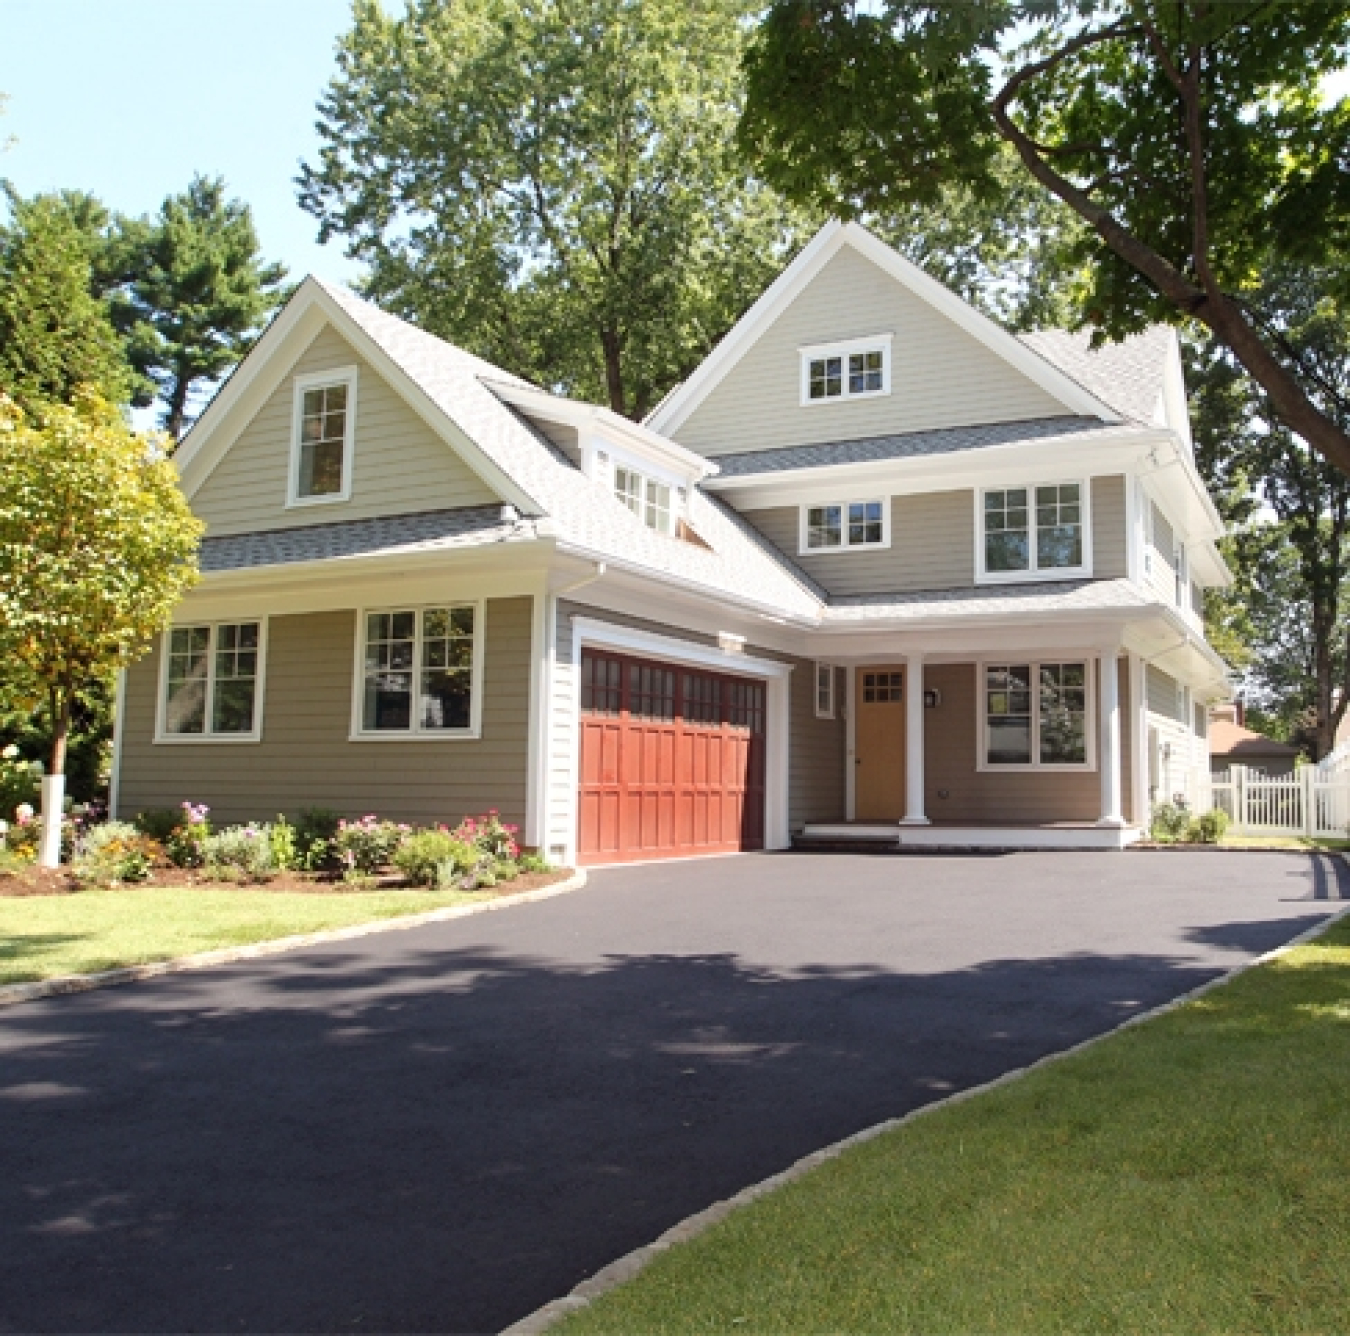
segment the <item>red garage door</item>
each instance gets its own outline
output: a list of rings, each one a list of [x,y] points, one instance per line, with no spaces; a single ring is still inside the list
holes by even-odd
[[[684,855],[759,849],[764,845],[765,693],[764,683],[587,649],[582,658],[579,820],[579,861],[584,864],[674,857]]]

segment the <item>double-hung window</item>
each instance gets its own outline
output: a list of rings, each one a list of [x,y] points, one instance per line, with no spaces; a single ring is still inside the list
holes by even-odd
[[[669,534],[673,532],[672,490],[669,485],[645,476],[626,466],[616,466],[614,472],[614,491],[617,498],[625,505],[648,527],[658,532]]]
[[[1075,482],[985,490],[981,495],[979,550],[982,579],[1011,579],[1042,575],[1089,574],[1088,541],[1084,483]]]
[[[800,349],[801,363],[801,404],[805,406],[885,395],[890,393],[890,370],[891,336],[887,334],[830,345],[817,345]]]
[[[982,699],[983,729],[980,763],[982,769],[1017,768],[1088,768],[1091,762],[1090,731],[1088,727],[1089,667],[1084,661],[987,665],[983,667]]]
[[[477,732],[480,671],[481,615],[479,605],[465,604],[365,612],[363,619],[356,730],[361,736],[469,736]]]
[[[347,501],[351,493],[356,405],[357,370],[353,367],[298,377],[295,382],[294,418],[288,503],[293,506]]]
[[[802,507],[800,551],[804,553],[822,551],[889,546],[889,525],[888,508],[884,498]]]
[[[172,627],[165,635],[159,735],[160,740],[214,740],[257,741],[261,731],[261,689],[263,669],[264,627],[260,621]]]

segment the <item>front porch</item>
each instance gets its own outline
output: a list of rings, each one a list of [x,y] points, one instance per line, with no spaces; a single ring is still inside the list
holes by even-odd
[[[1143,831],[1135,825],[1104,826],[1095,822],[1070,821],[1027,823],[992,822],[964,823],[938,821],[923,826],[872,822],[808,823],[794,839],[794,849],[809,852],[853,851],[882,853],[985,852],[994,853],[1069,850],[1120,851],[1143,837]]]

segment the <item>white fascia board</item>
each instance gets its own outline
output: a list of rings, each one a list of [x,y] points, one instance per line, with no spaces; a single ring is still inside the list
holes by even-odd
[[[1176,432],[1168,430],[1161,437],[1141,473],[1146,488],[1185,541],[1216,541],[1226,535],[1225,525],[1197,469],[1191,452]]]
[[[691,483],[716,473],[719,469],[715,462],[642,425],[624,418],[605,407],[567,399],[536,388],[500,382],[484,378],[484,384],[499,398],[529,415],[576,428],[579,434],[611,439],[639,458],[663,465]]]
[[[837,663],[878,663],[899,660],[911,654],[921,656],[925,663],[956,663],[1010,656],[1044,657],[1046,653],[1088,655],[1116,651],[1125,643],[1128,622],[1086,613],[1082,617],[1050,619],[1025,617],[1006,623],[949,624],[832,631],[829,635],[814,636],[805,655]]]
[[[936,454],[709,479],[703,489],[723,495],[740,510],[847,498],[862,490],[881,490],[890,495],[916,494],[1004,482],[1014,485],[1066,474],[1097,476],[1131,471],[1154,444],[1168,440],[1170,434],[1135,429],[1123,430],[1105,427],[1101,433],[1093,432],[1067,440],[1021,441]]]
[[[844,245],[851,245],[883,271],[1033,381],[1072,412],[1118,423],[1121,416],[1067,375],[856,222],[844,224],[833,220],[824,226],[697,369],[647,420],[647,426],[667,434],[674,434],[787,307]]]
[[[1192,575],[1200,577],[1198,583],[1205,588],[1230,588],[1233,583],[1233,574],[1212,540],[1204,540],[1188,551]]]
[[[440,407],[330,295],[318,280],[308,276],[212,401],[187,436],[175,456],[184,493],[190,501],[259,408],[291,372],[295,358],[327,322],[332,325],[482,482],[526,514],[543,514],[543,507],[497,465],[460,425]]]

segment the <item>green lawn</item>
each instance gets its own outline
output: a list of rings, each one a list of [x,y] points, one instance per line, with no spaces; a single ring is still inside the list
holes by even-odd
[[[404,915],[491,898],[488,894],[393,890],[368,893],[291,893],[241,889],[193,888],[90,890],[71,895],[0,898],[0,984],[24,982],[68,974],[86,973]]]
[[[637,1278],[561,1324],[562,1333],[750,1332],[959,1333],[1132,1332],[1146,1333],[1343,1332],[1350,1330],[1350,924],[1348,919],[1322,938],[1169,1015],[1124,1032],[1084,1053],[858,1147],[799,1181],[736,1213],[701,1238],[665,1253]]]

